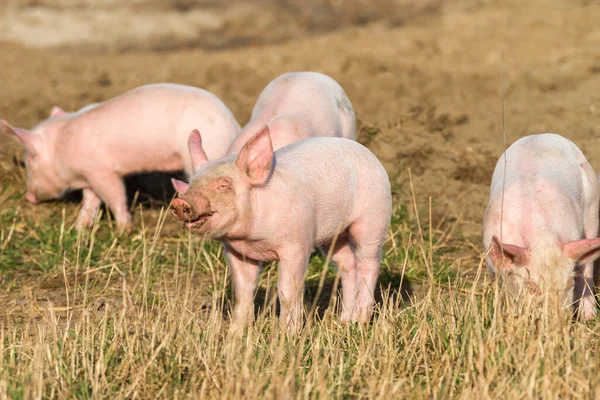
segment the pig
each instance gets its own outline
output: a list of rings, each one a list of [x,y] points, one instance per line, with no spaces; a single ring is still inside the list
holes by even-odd
[[[574,304],[578,317],[584,321],[596,316],[596,310],[593,289],[593,262],[600,254],[600,241],[598,237],[599,191],[595,173],[583,154],[575,144],[560,135],[546,133],[523,137],[508,148],[497,164],[492,178],[489,202],[483,220],[483,239],[487,266],[492,277],[501,274],[506,280],[512,295],[526,288],[533,293],[549,290],[560,295],[567,305]]]
[[[264,125],[269,125],[274,151],[278,149],[303,138],[322,136],[342,137],[356,140],[356,125],[355,114],[351,103],[346,94],[339,84],[329,76],[315,72],[291,72],[282,75],[270,82],[260,94],[253,109],[250,121],[244,127],[241,134],[232,143],[229,150],[229,154],[237,154],[249,139]]]
[[[253,299],[262,262],[279,261],[278,295],[281,307],[280,321],[283,327],[296,331],[302,322],[302,301],[305,275],[312,250],[316,247],[332,252],[332,260],[339,268],[343,290],[342,321],[366,321],[370,319],[374,302],[373,295],[379,273],[382,245],[386,239],[391,217],[391,194],[388,176],[380,162],[367,148],[350,139],[326,137],[305,138],[274,152],[269,126],[265,125],[248,141],[237,155],[232,154],[211,162],[203,150],[202,139],[198,131],[191,132],[189,143],[195,172],[189,183],[173,181],[181,195],[172,201],[170,211],[175,218],[184,222],[183,226],[195,234],[224,243],[235,289],[235,303],[232,326],[244,325],[254,318]]]
[[[165,172],[184,170],[189,173],[193,172],[187,143],[190,130],[195,126],[201,126],[206,133],[205,148],[208,158],[215,159],[225,155],[232,141],[241,131],[241,127],[230,111],[220,99],[205,90],[188,86],[172,84],[154,84],[137,88],[104,102],[91,104],[74,113],[68,113],[56,106],[52,108],[49,118],[30,131],[14,127],[5,121],[1,122],[4,132],[16,136],[25,148],[25,160],[27,171],[27,189],[25,197],[32,204],[61,197],[66,191],[83,189],[83,203],[76,222],[77,229],[91,226],[103,200],[114,214],[119,231],[129,230],[131,218],[127,205],[123,177],[128,174],[150,171]]]

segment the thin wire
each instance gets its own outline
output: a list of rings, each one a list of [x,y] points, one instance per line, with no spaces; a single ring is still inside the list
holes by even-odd
[[[500,238],[501,250],[503,253],[503,222],[504,200],[504,194],[506,178],[507,160],[506,134],[505,123],[505,105],[504,82],[504,50],[502,50],[501,63],[500,91],[501,99],[501,108],[502,128],[503,138],[504,154],[503,152],[504,160],[504,166],[503,181],[501,197],[501,203],[500,226]]]

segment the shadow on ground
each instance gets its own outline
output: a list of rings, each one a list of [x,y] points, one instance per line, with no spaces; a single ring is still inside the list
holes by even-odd
[[[152,172],[136,174],[125,177],[125,182],[128,208],[135,214],[135,209],[138,205],[142,205],[146,208],[158,210],[167,206],[175,195],[175,191],[171,183],[171,178],[184,179],[184,174],[179,172],[170,173]],[[82,190],[76,190],[66,193],[59,201],[70,203],[79,204],[82,200]]]
[[[332,306],[336,307],[335,314],[339,315],[341,308],[341,299],[342,294],[340,282],[334,277],[326,277],[320,289],[320,280],[311,280],[306,283],[304,298],[304,303],[305,309],[309,311],[314,311],[319,318],[323,318],[326,311]],[[409,303],[414,294],[412,286],[408,278],[399,274],[389,271],[382,271],[379,277],[378,284],[374,295],[375,299],[375,308],[376,310],[384,307],[384,301],[391,305],[398,302],[402,305]],[[275,306],[277,315],[279,315],[280,310],[278,301],[276,301],[276,288],[269,288],[259,287],[255,296],[255,315],[260,315]],[[228,317],[230,310],[226,308],[224,311],[224,316]]]

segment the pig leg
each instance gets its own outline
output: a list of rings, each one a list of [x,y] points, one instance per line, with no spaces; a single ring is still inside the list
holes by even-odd
[[[89,181],[94,191],[108,206],[114,215],[119,232],[128,231],[130,228],[131,220],[131,216],[127,208],[126,193],[124,184],[120,176],[113,174],[102,174],[89,179]]]
[[[357,250],[357,287],[358,285],[356,305],[352,317],[352,321],[369,322],[370,320],[375,302],[374,297],[375,290],[379,274],[380,267],[379,248],[361,248]]]
[[[587,262],[582,265],[580,278],[576,279],[575,288],[575,300],[577,304],[577,314],[579,319],[584,321],[592,319],[596,316],[596,303],[593,289],[594,285],[593,272],[594,269],[593,262]]]
[[[350,243],[347,239],[340,239],[335,245],[333,250],[331,259],[336,265],[338,269],[342,286],[342,306],[341,321],[346,322],[351,320],[355,307],[357,292],[357,265],[355,255]]]
[[[77,219],[76,226],[77,230],[79,230],[92,227],[93,224],[100,207],[102,201],[95,192],[88,188],[83,189],[83,197],[82,206]]]
[[[280,253],[279,273],[278,284],[278,292],[280,304],[280,325],[292,331],[298,331],[302,325],[303,319],[303,297],[305,277],[306,272],[311,252],[310,249],[302,248],[296,248]]]
[[[582,264],[582,275],[576,280],[575,287],[575,300],[577,304],[577,312],[578,318],[585,321],[596,317],[596,302],[594,294],[594,261],[589,261]],[[598,207],[591,207],[585,216],[585,222],[584,231],[587,238],[595,238],[598,234]]]
[[[226,247],[226,257],[230,266],[235,293],[235,304],[233,312],[233,327],[241,327],[254,320],[254,294],[257,286],[259,274],[261,269],[261,263],[244,257]]]
[[[372,315],[373,306],[375,305],[374,295],[380,269],[380,262],[381,248],[386,234],[372,226],[373,221],[366,222],[360,221],[351,226],[349,232],[355,244],[355,252],[357,264],[357,278],[356,282],[357,288],[356,305],[351,317],[353,321],[369,322]]]

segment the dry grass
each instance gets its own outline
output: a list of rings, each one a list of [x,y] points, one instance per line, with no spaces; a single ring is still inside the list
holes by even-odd
[[[22,199],[24,173],[12,164],[13,151],[6,141],[0,145],[0,319],[0,398],[465,398],[600,398],[598,383],[598,319],[584,324],[570,321],[550,299],[510,301],[489,280],[480,262],[480,248],[447,223],[430,226],[429,204],[421,204],[417,213],[411,198],[396,197],[392,228],[385,252],[375,317],[370,325],[340,325],[336,315],[338,292],[336,273],[319,254],[311,260],[306,291],[307,324],[296,337],[280,332],[274,295],[277,271],[272,265],[263,272],[256,301],[258,320],[238,337],[228,334],[232,288],[219,246],[188,237],[156,209],[135,209],[136,227],[131,237],[116,239],[110,219],[102,219],[98,229],[80,236],[70,228],[76,214],[74,204],[27,205]],[[264,0],[265,7],[251,8],[236,0],[232,13],[221,13],[221,3],[209,0],[197,4],[214,4],[223,27],[213,30],[187,0],[122,2],[105,0],[108,18],[91,33],[100,44],[43,53],[4,43],[2,117],[29,127],[45,116],[55,101],[70,109],[110,97],[143,83],[166,80],[205,87],[223,98],[240,119],[246,119],[257,94],[271,78],[286,71],[316,68],[338,78],[351,97],[361,118],[377,123],[363,126],[364,139],[391,171],[401,171],[400,182],[405,182],[404,166],[422,169],[416,187],[436,195],[435,220],[445,209],[469,213],[469,223],[476,225],[487,195],[487,180],[499,150],[497,82],[499,49],[507,49],[508,114],[514,135],[546,131],[570,132],[592,159],[599,154],[594,143],[598,130],[593,125],[598,81],[594,7],[579,9],[568,1],[522,2],[502,0],[426,1],[387,0],[382,2],[317,0],[311,2]],[[93,3],[89,0],[7,0],[4,4],[33,5],[20,11],[49,16],[38,21],[6,14],[6,27],[19,26],[37,43],[56,36],[86,42],[84,35],[73,35],[70,23],[55,27],[58,13],[68,21],[74,17],[60,7]],[[158,27],[156,38],[138,38],[129,7],[144,25]],[[360,25],[379,20],[373,27],[306,40],[327,30]],[[241,46],[240,52],[165,51],[184,47],[224,48]],[[401,300],[409,281],[414,288],[412,299]],[[303,38],[286,46],[255,45]],[[93,19],[80,18],[87,33]],[[160,13],[145,15],[142,3]],[[118,55],[100,52],[103,48],[124,51]],[[181,15],[165,23],[166,15]]]
[[[3,310],[1,318],[0,361],[0,398],[310,398],[589,398],[597,395],[598,324],[594,321],[587,325],[571,322],[548,301],[508,301],[502,292],[487,281],[487,272],[474,258],[459,259],[450,251],[457,246],[471,246],[463,241],[448,241],[456,233],[423,226],[402,206],[395,210],[380,281],[383,288],[372,325],[341,325],[337,318],[337,275],[319,255],[312,259],[307,282],[307,324],[296,337],[279,330],[273,298],[277,270],[271,266],[263,273],[257,300],[258,316],[256,323],[239,336],[229,335],[230,282],[219,246],[185,236],[164,234],[164,214],[150,216],[137,213],[138,229],[130,238],[115,239],[108,219],[100,221],[100,228],[79,236],[69,227],[71,206],[41,222],[17,210],[18,194],[8,186],[2,197],[0,236]],[[411,301],[403,302],[400,289],[410,280],[415,288]]]

